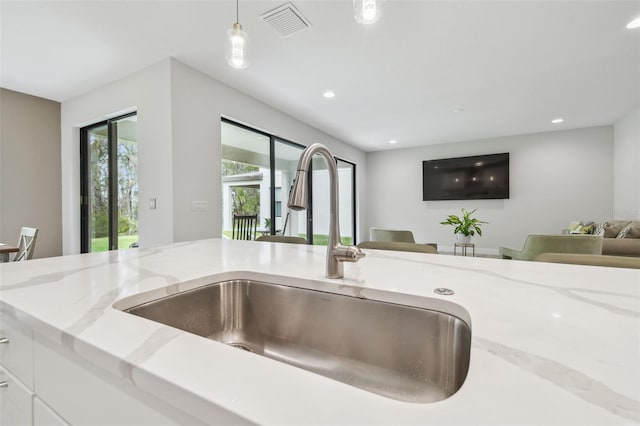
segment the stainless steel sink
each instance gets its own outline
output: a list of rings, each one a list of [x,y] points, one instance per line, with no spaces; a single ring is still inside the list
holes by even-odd
[[[337,380],[386,397],[409,402],[426,403],[446,399],[461,387],[468,371],[470,350],[471,332],[467,323],[453,315],[433,310],[307,289],[243,279],[219,282],[160,298],[121,310],[155,321]]]

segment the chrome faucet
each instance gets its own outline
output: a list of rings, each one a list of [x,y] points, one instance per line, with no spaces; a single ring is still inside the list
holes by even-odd
[[[338,186],[338,175],[335,160],[328,148],[318,142],[306,148],[300,156],[295,179],[288,200],[288,207],[293,210],[304,210],[308,208],[307,174],[313,155],[317,153],[324,157],[328,166],[330,177],[330,215],[329,234],[327,250],[326,273],[326,278],[344,278],[343,262],[356,262],[366,255],[357,246],[345,246],[341,244],[339,225]]]

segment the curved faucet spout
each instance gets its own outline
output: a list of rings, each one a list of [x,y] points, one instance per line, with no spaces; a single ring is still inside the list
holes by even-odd
[[[327,278],[342,278],[344,274],[342,262],[355,262],[366,255],[358,247],[352,246],[343,246],[341,242],[339,228],[338,181],[337,167],[333,156],[327,147],[319,143],[315,143],[306,148],[300,156],[295,179],[289,196],[288,207],[294,210],[303,210],[308,208],[307,174],[314,154],[319,154],[326,160],[330,176],[330,213],[329,234],[327,251],[326,274]]]

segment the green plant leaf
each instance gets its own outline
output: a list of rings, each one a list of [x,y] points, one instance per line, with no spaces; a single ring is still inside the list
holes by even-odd
[[[454,226],[454,234],[461,234],[467,236],[472,236],[476,233],[481,236],[482,232],[480,225],[489,223],[478,219],[470,217],[475,213],[477,209],[469,210],[462,208],[462,217],[453,214],[449,215],[445,221],[440,222],[440,224]]]

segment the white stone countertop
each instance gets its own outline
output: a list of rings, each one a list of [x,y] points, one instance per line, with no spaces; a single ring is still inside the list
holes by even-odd
[[[327,425],[422,424],[445,425],[599,425],[640,424],[640,270],[513,261],[494,259],[369,250],[366,257],[356,264],[345,264],[344,280],[325,280],[325,247],[210,239],[155,248],[77,255],[0,264],[0,309],[105,370],[162,399],[167,399],[206,423],[221,408],[250,422],[268,425],[323,424]],[[116,310],[112,305],[118,300],[141,292],[170,286],[175,291],[177,283],[201,279],[203,284],[238,274],[249,277],[261,274],[284,276],[292,283],[319,286],[324,290],[364,297],[379,290],[446,300],[464,308],[471,318],[472,338],[469,373],[461,389],[445,401],[425,404],[403,402],[383,397],[306,371]],[[438,296],[432,291],[440,286],[455,290],[452,296]]]

